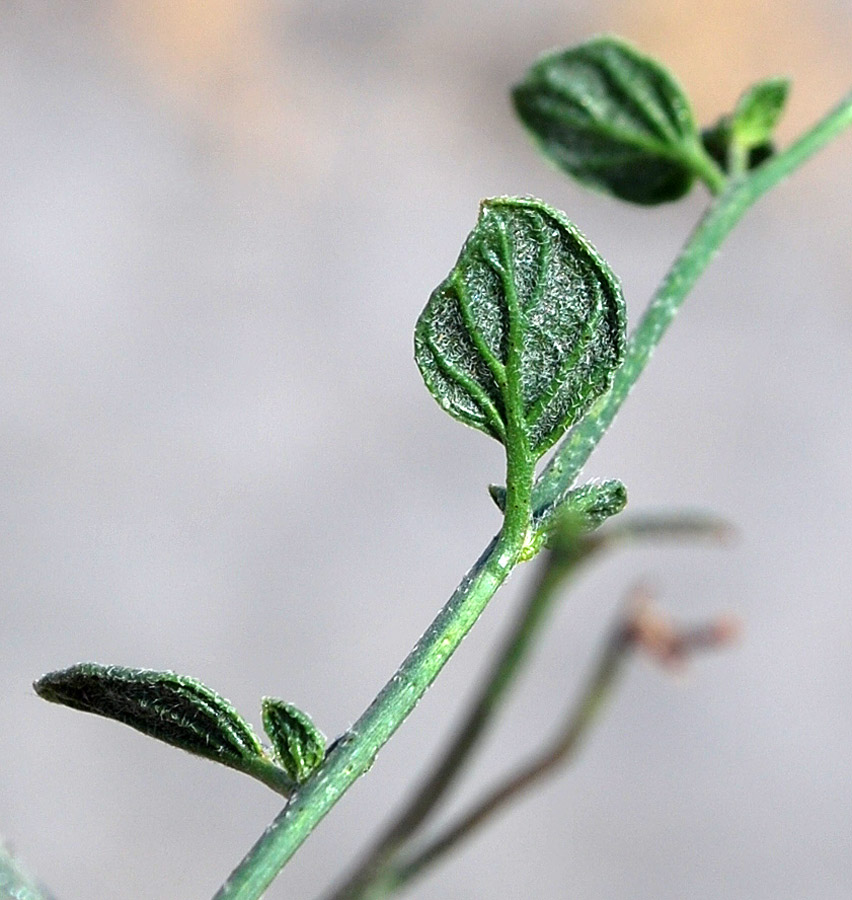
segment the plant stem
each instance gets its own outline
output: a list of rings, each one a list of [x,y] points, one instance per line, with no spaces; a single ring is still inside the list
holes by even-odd
[[[762,164],[741,180],[732,182],[727,190],[711,205],[670,269],[630,338],[624,361],[616,373],[611,390],[597,401],[561,444],[533,489],[533,509],[538,510],[553,502],[561,492],[571,486],[594,449],[611,424],[686,297],[724,240],[755,201],[803,164],[810,157],[852,123],[852,92],[842,102],[786,150]]]
[[[343,885],[328,896],[328,900],[358,900],[378,894],[394,885],[394,857],[439,804],[484,736],[487,728],[521,671],[557,599],[564,591],[566,583],[579,567],[601,551],[637,539],[722,538],[730,531],[727,524],[714,517],[696,513],[630,518],[593,535],[575,532],[569,520],[567,533],[556,536],[556,547],[546,555],[546,563],[504,642],[489,673],[459,729],[430,775]]]
[[[396,673],[356,724],[329,754],[317,773],[301,787],[217,893],[214,900],[257,900],[308,835],[357,778],[369,768],[379,750],[409,714],[517,562],[523,547],[505,527],[476,563]],[[852,92],[837,107],[787,150],[762,165],[716,200],[673,265],[630,340],[626,356],[609,393],[592,408],[561,445],[532,491],[534,508],[542,508],[573,481],[613,419],[692,286],[741,216],[760,196],[788,175],[852,122]]]
[[[691,167],[693,171],[701,180],[714,198],[723,193],[728,184],[728,178],[723,170],[707,152],[698,140],[693,153],[688,156],[685,161]]]
[[[547,553],[547,562],[505,641],[464,722],[431,774],[346,882],[329,896],[328,900],[352,900],[370,895],[370,887],[382,881],[382,871],[398,850],[431,814],[452,785],[484,735],[487,727],[522,667],[566,578],[578,564],[601,546],[600,539],[576,534],[562,551]]]
[[[532,481],[535,466],[527,451],[507,454],[507,498],[503,529],[485,551],[399,669],[361,718],[335,745],[316,774],[292,794],[290,801],[216,895],[216,900],[258,898],[318,822],[355,780],[370,768],[376,754],[414,707],[484,609],[490,599],[517,563],[530,535]]]
[[[296,783],[287,774],[284,770],[267,758],[257,758],[246,764],[242,771],[260,781],[285,798],[290,798],[296,787]]]

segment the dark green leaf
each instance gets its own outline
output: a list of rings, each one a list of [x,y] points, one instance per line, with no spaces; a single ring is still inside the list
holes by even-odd
[[[688,192],[696,174],[705,175],[709,163],[703,151],[688,99],[671,74],[658,62],[646,56],[622,40],[607,36],[595,38],[577,47],[544,55],[529,69],[523,81],[513,89],[512,96],[517,113],[546,157],[585,185],[637,204],[655,204],[676,199]]]
[[[263,753],[258,739],[248,724],[226,700],[195,679],[169,672],[85,663],[45,675],[34,684],[35,691],[44,699],[122,722],[145,734],[195,754],[241,770],[252,770]]]
[[[533,199],[499,198],[482,201],[478,223],[467,239],[454,269],[432,294],[415,328],[415,357],[429,391],[452,416],[507,444],[521,432],[531,454],[537,458],[608,389],[625,347],[625,313],[620,284],[605,262],[564,215]]]
[[[262,715],[264,728],[271,740],[277,760],[290,777],[297,783],[303,783],[324,759],[325,749],[325,738],[306,714],[294,706],[279,699],[266,697],[262,702]]]
[[[765,144],[770,141],[784,108],[790,87],[789,79],[774,78],[759,82],[748,89],[739,100],[732,116],[730,125],[733,139],[747,150]]]

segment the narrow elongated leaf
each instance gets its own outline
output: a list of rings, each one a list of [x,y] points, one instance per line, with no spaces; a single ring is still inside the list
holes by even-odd
[[[430,297],[415,329],[415,357],[429,391],[449,414],[505,443],[511,431],[521,432],[533,457],[538,457],[564,433],[608,387],[623,356],[625,341],[625,310],[619,282],[605,262],[563,214],[532,198],[496,198],[482,201],[477,224],[465,243],[455,267]]]
[[[264,728],[272,743],[276,758],[280,765],[295,782],[301,783],[307,779],[323,760],[325,752],[325,738],[305,713],[294,706],[280,699],[267,697],[262,700],[262,715]]]
[[[707,164],[688,99],[669,71],[619,38],[600,36],[576,47],[547,54],[536,62],[512,92],[516,112],[546,157],[585,185],[634,203],[655,204],[680,198],[691,188],[695,174],[701,174]]]
[[[259,740],[247,723],[226,700],[195,679],[169,672],[85,663],[63,670],[46,674],[33,685],[43,699],[119,721],[145,734],[192,753],[241,770],[252,770],[263,754]]]
[[[732,138],[747,150],[766,143],[771,140],[774,131],[784,109],[790,86],[789,79],[775,78],[759,82],[749,88],[740,98],[731,118],[731,126]]]

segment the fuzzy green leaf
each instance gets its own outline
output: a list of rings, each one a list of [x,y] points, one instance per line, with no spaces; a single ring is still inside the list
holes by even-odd
[[[252,771],[263,756],[260,742],[248,724],[226,700],[195,679],[170,672],[83,663],[67,669],[47,674],[33,684],[36,692],[43,699],[119,721],[147,735],[192,753],[243,771]]]
[[[620,480],[614,479],[601,482],[591,482],[570,490],[556,499],[553,504],[544,509],[535,511],[535,527],[542,532],[547,532],[565,511],[569,511],[583,526],[584,530],[591,531],[596,529],[607,520],[623,511],[627,503],[627,489]]]
[[[707,164],[688,99],[671,74],[661,64],[620,39],[604,35],[576,47],[547,54],[535,62],[511,93],[517,113],[546,157],[585,185],[634,203],[649,205],[678,199],[689,191],[695,175],[705,172]]]
[[[325,752],[325,738],[305,713],[296,707],[279,699],[266,697],[262,702],[262,717],[264,728],[272,743],[276,758],[281,766],[296,783],[302,783],[311,775],[323,760]]]
[[[610,384],[625,347],[625,310],[619,282],[608,266],[565,215],[532,198],[496,198],[482,201],[477,224],[465,242],[455,267],[430,297],[415,329],[415,357],[428,389],[443,408],[458,419],[506,443],[510,430],[521,431],[534,459],[546,451]]]
[[[573,488],[560,495],[553,504],[545,509],[536,511],[534,515],[535,524],[540,526],[562,508],[570,508],[585,525],[585,530],[592,530],[598,527],[605,521],[623,510],[627,501],[627,492],[624,484],[617,479],[600,482],[589,482],[579,487]],[[491,484],[488,489],[490,496],[501,511],[505,511],[506,487]]]
[[[730,126],[733,140],[737,141],[746,150],[768,143],[784,109],[790,86],[789,79],[775,78],[759,82],[752,86],[741,96],[731,117]]]

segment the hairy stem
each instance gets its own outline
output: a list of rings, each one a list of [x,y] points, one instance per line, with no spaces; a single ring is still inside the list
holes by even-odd
[[[484,735],[487,727],[520,671],[567,577],[579,563],[601,546],[601,540],[578,535],[562,551],[547,554],[547,562],[505,641],[492,668],[462,725],[431,774],[424,782],[411,800],[344,884],[329,896],[328,900],[352,900],[370,895],[370,888],[382,879],[382,871],[398,850],[432,813],[452,785]]]
[[[852,92],[841,103],[791,146],[751,172],[747,177],[731,183],[727,191],[712,204],[670,269],[630,338],[623,364],[616,373],[611,390],[597,401],[562,443],[536,483],[533,493],[534,511],[547,507],[563,491],[572,485],[590,455],[611,424],[688,294],[718,249],[748,209],[764,194],[803,164],[815,153],[852,123]]]
[[[515,503],[514,525],[491,543],[381,693],[307,783],[302,786],[217,893],[214,900],[256,900],[325,815],[359,776],[367,770],[378,752],[412,710],[519,559],[523,547],[517,544],[521,507]],[[734,184],[715,201],[673,265],[629,342],[626,358],[609,393],[593,407],[562,444],[532,492],[534,508],[545,506],[572,482],[611,423],[691,288],[733,227],[756,200],[852,123],[852,93],[792,146],[753,171],[747,178]]]
[[[553,551],[546,555],[547,561],[505,640],[490,671],[463,722],[429,776],[342,886],[328,896],[328,900],[360,900],[387,892],[395,882],[395,857],[440,803],[483,738],[490,723],[523,669],[557,599],[579,567],[601,551],[639,539],[659,539],[722,538],[729,533],[729,526],[717,518],[697,512],[656,516],[628,517],[625,521],[595,534],[582,534],[574,530],[578,523],[566,522]]]

